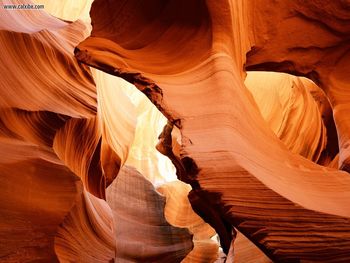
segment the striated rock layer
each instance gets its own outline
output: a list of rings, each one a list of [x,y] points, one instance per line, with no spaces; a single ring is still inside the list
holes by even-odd
[[[152,184],[139,173],[136,169],[126,166],[124,166],[117,178],[107,190],[107,201],[113,211],[114,219],[114,224],[116,231],[116,246],[117,250],[116,257],[116,262],[179,262],[192,250],[192,237],[190,233],[187,229],[174,227],[169,224],[164,216],[165,198],[156,192]]]
[[[253,48],[247,55],[247,69],[283,71],[310,77],[324,89],[332,105],[334,118],[339,138],[339,168],[349,172],[349,118],[347,117],[349,109],[349,86],[350,40],[349,36],[350,6],[349,1],[328,1],[323,4],[318,1],[309,1],[305,3],[301,1],[276,1],[275,5],[267,5],[265,1],[256,0],[252,9],[251,19],[253,35]],[[270,20],[263,14],[270,13],[274,19]]]
[[[252,44],[250,37],[250,24],[255,3],[235,2],[193,1],[182,9],[183,1],[151,1],[147,6],[134,1],[108,3],[97,0],[92,5],[91,14],[93,25],[91,36],[79,45],[75,51],[77,59],[87,64],[123,78],[137,86],[162,111],[172,124],[180,128],[182,137],[180,156],[170,155],[178,171],[178,177],[193,186],[189,196],[193,209],[217,230],[224,251],[228,252],[234,226],[243,233],[275,261],[322,260],[349,260],[350,233],[349,218],[350,179],[347,173],[319,166],[289,151],[272,132],[262,118],[253,98],[243,84],[243,70],[244,56]],[[112,14],[107,10],[116,10]],[[340,161],[344,156],[340,152]]]
[[[0,2],[0,73],[0,181],[2,188],[0,195],[0,262],[272,262],[350,262],[350,153],[349,86],[350,46],[349,39],[350,5],[348,1],[254,0],[191,1],[179,0],[124,0],[34,1],[45,9],[8,9],[8,5],[29,4],[21,0]]]

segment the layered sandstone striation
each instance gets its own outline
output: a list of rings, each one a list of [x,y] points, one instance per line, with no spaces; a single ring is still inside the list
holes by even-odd
[[[28,4],[20,0],[2,1],[0,21],[1,70],[0,87],[0,182],[3,187],[0,196],[0,262],[344,262],[350,261],[350,141],[349,40],[350,5],[348,1],[237,0],[208,1],[162,0],[121,0],[41,1],[46,8],[39,10],[7,10],[4,5]]]

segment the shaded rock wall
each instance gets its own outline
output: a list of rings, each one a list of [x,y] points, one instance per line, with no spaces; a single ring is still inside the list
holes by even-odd
[[[2,94],[0,101],[0,179],[3,189],[0,194],[0,260],[6,262],[231,262],[348,262],[350,258],[350,244],[349,109],[349,1],[229,1],[162,1],[158,0],[142,1],[80,1],[44,2],[45,10],[7,10],[4,4],[25,4],[21,0],[2,1],[0,21],[1,70],[0,87]],[[285,72],[304,77],[275,73],[270,71]],[[270,72],[245,72],[249,70]]]

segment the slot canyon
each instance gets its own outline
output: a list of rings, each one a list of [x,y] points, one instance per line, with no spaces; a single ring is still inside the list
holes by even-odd
[[[350,262],[350,0],[30,0],[0,0],[0,249],[0,262],[13,263],[79,262],[84,263],[177,263],[269,263]]]

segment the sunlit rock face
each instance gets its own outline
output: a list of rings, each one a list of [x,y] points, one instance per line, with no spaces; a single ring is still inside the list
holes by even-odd
[[[349,37],[350,29],[348,25],[350,18],[350,1],[328,1],[324,3],[313,1],[277,1],[275,5],[267,5],[265,0],[258,0],[254,2],[255,6],[251,21],[254,34],[253,49],[247,54],[247,69],[253,69],[282,71],[305,75],[316,81],[325,92],[332,106],[334,118],[339,138],[339,168],[349,172],[350,155],[349,140],[349,118],[347,117],[349,109],[349,69],[350,57],[349,52],[350,48]],[[275,19],[264,17],[263,13],[269,13]]]
[[[0,262],[271,262],[350,262],[350,181],[349,173],[350,114],[350,55],[350,5],[348,1],[238,0],[208,1],[162,0],[138,1],[74,0],[25,2],[21,0],[3,0],[0,11],[0,91],[0,183]],[[19,9],[22,4],[32,4],[32,9]]]

